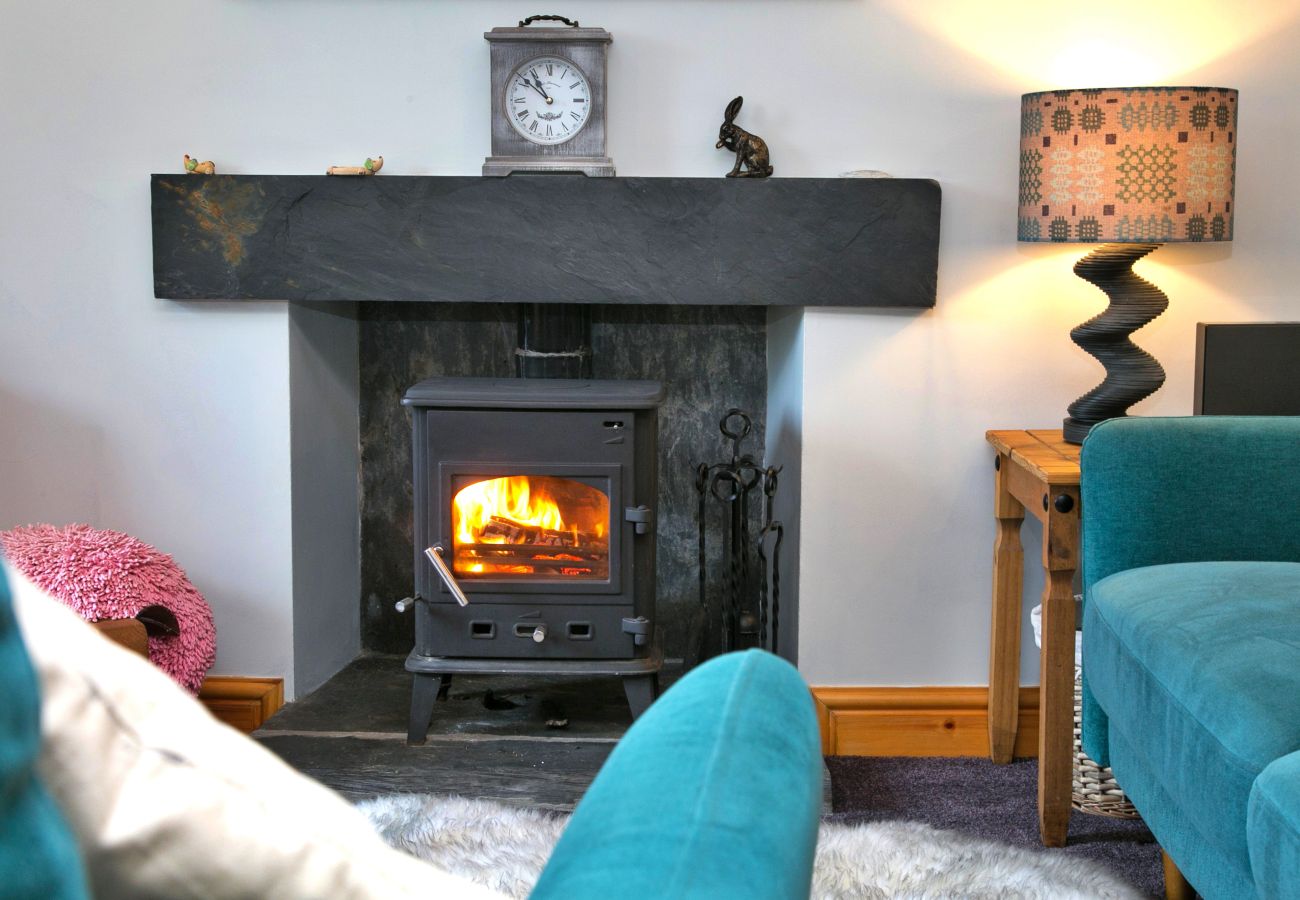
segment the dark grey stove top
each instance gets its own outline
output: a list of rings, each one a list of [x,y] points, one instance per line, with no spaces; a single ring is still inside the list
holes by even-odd
[[[658,381],[623,380],[513,379],[442,377],[423,381],[408,389],[401,402],[406,406],[448,408],[573,409],[597,410],[604,409],[650,409],[658,407],[664,401],[664,388]]]

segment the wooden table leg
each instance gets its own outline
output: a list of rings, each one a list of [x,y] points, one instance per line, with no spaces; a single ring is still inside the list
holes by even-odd
[[[1040,656],[1040,695],[1038,804],[1041,839],[1045,846],[1058,847],[1066,844],[1071,803],[1071,788],[1073,761],[1073,703],[1076,617],[1072,578],[1077,565],[1078,527],[1078,489],[1072,489],[1044,499],[1049,508],[1043,534],[1043,562],[1046,580],[1042,603],[1042,636]]]
[[[1025,513],[1024,506],[1009,493],[1007,483],[1010,463],[1006,456],[999,456],[995,479],[995,513],[997,528],[994,549],[989,673],[988,730],[990,757],[994,763],[1005,764],[1011,761],[1017,734],[1021,636],[1022,628],[1023,552],[1020,533]]]

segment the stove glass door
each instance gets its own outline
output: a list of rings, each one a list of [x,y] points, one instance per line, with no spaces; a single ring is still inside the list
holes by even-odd
[[[451,478],[452,565],[456,577],[471,582],[478,580],[520,580],[560,583],[608,581],[610,577],[611,500],[608,493],[595,485],[609,482],[605,479],[578,479],[542,474],[513,474],[487,478],[462,475]]]

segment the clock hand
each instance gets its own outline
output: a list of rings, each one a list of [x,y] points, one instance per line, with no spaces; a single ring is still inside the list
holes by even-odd
[[[536,91],[542,96],[546,98],[545,92],[535,85],[526,77],[520,76],[522,83]]]
[[[553,99],[547,94],[541,84],[540,80],[537,79],[529,84],[542,95],[546,101],[548,105],[553,103]],[[526,77],[525,79],[526,83],[528,80]]]

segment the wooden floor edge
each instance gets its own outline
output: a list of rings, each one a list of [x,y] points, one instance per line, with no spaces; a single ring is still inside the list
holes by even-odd
[[[214,717],[243,732],[250,733],[258,728],[284,705],[284,687],[282,678],[216,675],[205,678],[199,693],[199,699]]]
[[[987,709],[988,688],[977,686],[946,687],[816,686],[811,687],[825,755],[892,756],[988,756]],[[1018,724],[1014,755],[1025,757],[1037,756],[1038,687],[1020,687]]]

